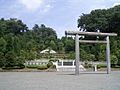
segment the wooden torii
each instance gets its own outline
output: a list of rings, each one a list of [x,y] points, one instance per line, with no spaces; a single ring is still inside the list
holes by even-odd
[[[93,32],[88,32],[74,31],[65,31],[65,34],[68,35],[74,35],[75,37],[75,55],[76,53],[75,57],[76,61],[75,74],[78,75],[79,75],[79,65],[80,57],[79,46],[79,42],[82,43],[101,43],[106,44],[106,54],[107,68],[107,74],[110,74],[111,70],[110,54],[110,48],[109,37],[112,36],[117,36],[117,34],[115,33],[107,33]],[[107,39],[103,41],[95,40],[79,40],[79,36],[103,36]]]

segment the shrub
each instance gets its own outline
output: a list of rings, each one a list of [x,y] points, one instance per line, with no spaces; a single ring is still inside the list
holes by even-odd
[[[111,67],[115,67],[116,64],[117,66],[118,60],[118,59],[116,55],[111,55]]]
[[[120,68],[120,66],[117,65],[113,68]]]
[[[10,68],[13,69],[22,69],[26,67],[23,65],[17,65]]]
[[[48,62],[47,67],[50,68],[50,67],[54,65],[53,64],[50,60],[50,62]]]
[[[19,64],[20,69],[24,69],[25,67],[25,65],[21,64]]]
[[[99,65],[97,65],[97,69],[100,69],[102,67]]]
[[[92,64],[90,64],[87,62],[85,62],[84,65],[85,68],[92,68]]]
[[[99,69],[102,68],[106,68],[107,67],[106,64],[101,64],[97,65],[98,70]]]
[[[38,66],[37,69],[40,70],[44,70],[48,69],[47,65],[40,65],[42,66]]]
[[[16,65],[9,67],[11,66],[8,66],[4,67],[6,66],[2,67],[2,69],[7,70],[18,69],[22,69],[26,67],[22,64],[20,65]]]
[[[3,70],[11,70],[13,68],[11,67],[2,67]]]
[[[37,65],[27,65],[26,67],[28,68],[35,69],[37,68]]]
[[[17,65],[14,65],[14,66],[10,68],[15,69],[24,69],[25,67],[25,65],[21,64]]]

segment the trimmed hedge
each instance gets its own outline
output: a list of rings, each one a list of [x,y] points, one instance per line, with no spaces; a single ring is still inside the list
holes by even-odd
[[[2,67],[3,70],[7,70],[18,69],[24,69],[26,67],[23,65],[16,66],[18,65],[10,67]]]
[[[100,64],[98,65],[97,66],[98,69],[102,68],[106,68],[108,66],[104,64]]]
[[[54,65],[53,64],[50,60],[47,65],[27,65],[26,68],[35,69],[41,70],[45,70],[49,68],[52,69],[56,69],[56,66]]]
[[[40,70],[44,70],[48,69],[47,65],[40,65],[42,66],[38,66],[37,69]]]
[[[84,64],[83,66],[86,68],[92,68],[92,64]]]
[[[38,66],[36,65],[27,65],[26,68],[35,69],[37,69]]]
[[[50,60],[47,65],[47,66],[49,69],[52,65],[53,67],[53,64]]]

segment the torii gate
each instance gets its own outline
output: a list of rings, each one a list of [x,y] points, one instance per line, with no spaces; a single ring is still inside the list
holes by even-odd
[[[80,58],[79,54],[80,56],[79,47],[79,42],[82,43],[101,43],[106,44],[106,54],[107,68],[107,74],[110,74],[111,70],[110,54],[110,48],[109,37],[112,36],[117,36],[117,34],[115,33],[107,33],[93,32],[87,32],[73,31],[65,31],[65,34],[68,35],[74,35],[75,37],[75,55],[76,53],[75,58],[76,56],[75,60],[76,58],[76,63],[75,74],[78,75],[79,75],[79,62]],[[79,40],[79,36],[81,35],[84,36],[82,35],[87,36],[105,36],[106,40],[102,41],[94,40]]]

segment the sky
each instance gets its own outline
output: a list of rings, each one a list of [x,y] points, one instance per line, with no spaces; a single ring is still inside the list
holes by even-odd
[[[120,4],[120,0],[0,0],[0,18],[4,18],[7,19],[11,18],[15,18],[19,19],[23,21],[23,23],[27,24],[27,25],[30,29],[36,24],[40,25],[43,24],[48,27],[49,27],[53,28],[56,32],[59,38],[63,36],[66,30],[79,30],[77,27],[77,21],[80,15],[81,17],[82,13],[86,14],[91,12],[91,10],[100,9],[105,9],[110,8],[116,5],[118,5]]]

